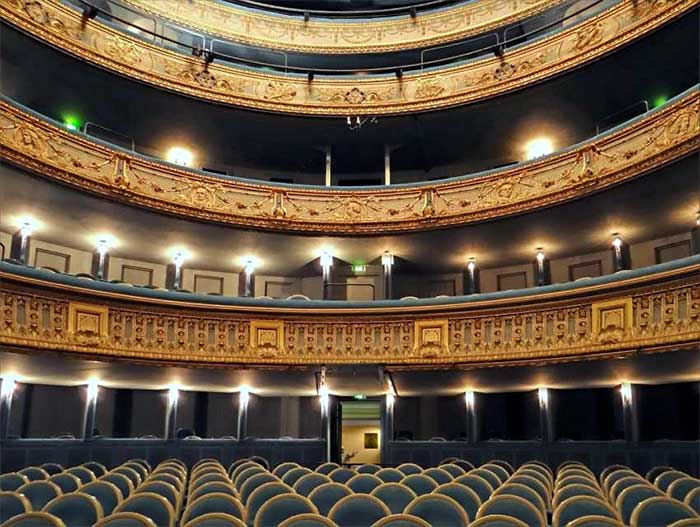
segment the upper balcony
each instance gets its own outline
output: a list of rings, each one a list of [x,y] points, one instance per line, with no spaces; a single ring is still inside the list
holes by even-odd
[[[4,19],[24,31],[88,62],[151,85],[209,101],[256,109],[301,114],[347,116],[393,114],[430,110],[478,101],[527,86],[570,71],[610,53],[694,9],[698,3],[693,0],[676,0],[667,3],[621,1],[568,26],[521,44],[523,35],[497,45],[492,44],[450,59],[447,67],[442,59],[408,64],[394,64],[374,70],[375,74],[365,74],[369,68],[348,70],[285,66],[281,72],[260,70],[257,66],[271,67],[275,64],[247,60],[248,65],[233,65],[218,59],[219,55],[200,46],[182,45],[174,38],[177,51],[161,44],[167,39],[161,35],[154,44],[126,30],[127,26],[90,19],[97,11],[80,11],[52,0],[39,0],[29,10],[21,0],[0,6]]]

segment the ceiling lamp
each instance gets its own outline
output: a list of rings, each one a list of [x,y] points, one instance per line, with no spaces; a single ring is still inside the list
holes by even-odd
[[[526,160],[530,160],[551,154],[554,150],[553,142],[548,137],[540,137],[530,140],[525,146],[525,150]]]
[[[182,166],[192,166],[194,157],[191,151],[183,147],[176,146],[169,149],[166,154],[166,160],[171,163]]]

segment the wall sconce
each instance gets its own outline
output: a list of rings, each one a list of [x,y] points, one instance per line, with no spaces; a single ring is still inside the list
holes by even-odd
[[[11,397],[14,392],[16,385],[17,378],[13,375],[8,374],[2,378],[2,381],[0,389],[0,398],[6,398]]]
[[[382,254],[381,261],[381,262],[384,268],[390,268],[394,263],[394,255],[388,251],[386,251]]]
[[[250,390],[247,386],[243,386],[240,388],[239,395],[239,403],[242,407],[247,408],[250,398]]]
[[[541,388],[538,388],[538,398],[540,406],[540,407],[545,408],[548,406],[548,388],[543,387],[539,387]]]
[[[387,393],[386,394],[386,404],[388,409],[393,409],[395,401],[395,397],[394,393],[390,392],[389,392]]]
[[[466,391],[465,394],[465,403],[467,407],[468,408],[466,409],[473,410],[475,406],[475,395],[473,391]]]
[[[327,386],[321,386],[319,390],[319,399],[321,407],[322,413],[327,416],[329,407],[329,392]]]
[[[633,396],[632,392],[632,388],[631,384],[627,382],[623,382],[620,387],[620,392],[623,404],[626,405],[631,405]]]
[[[179,387],[176,385],[171,385],[168,390],[168,399],[169,403],[171,406],[177,403],[179,398]]]
[[[99,390],[99,384],[97,379],[90,379],[87,385],[87,393],[88,401],[93,401],[97,398]]]

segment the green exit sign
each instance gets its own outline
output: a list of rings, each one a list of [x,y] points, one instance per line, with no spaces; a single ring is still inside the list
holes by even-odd
[[[354,273],[364,273],[366,270],[366,266],[364,265],[354,265],[353,264],[352,269]]]

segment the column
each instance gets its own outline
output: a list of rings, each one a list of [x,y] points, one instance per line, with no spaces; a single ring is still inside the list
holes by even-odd
[[[7,375],[2,378],[2,382],[0,386],[0,439],[5,439],[8,437],[11,411],[13,394],[16,386],[16,381],[14,377],[10,375]]]
[[[467,391],[465,394],[466,420],[466,438],[468,443],[475,443],[479,441],[479,433],[476,403],[477,405],[476,394],[472,391]]]
[[[385,299],[393,299],[392,269],[394,262],[394,258],[393,254],[388,251],[385,251],[382,256],[382,262],[384,285],[384,295]]]
[[[165,440],[176,440],[177,428],[177,408],[179,396],[179,388],[176,386],[171,386],[168,390],[168,403],[166,411],[166,421]]]
[[[636,399],[637,391],[633,385],[629,383],[622,383],[620,387],[624,432],[625,440],[631,442],[635,443],[639,441],[639,428]]]
[[[239,393],[238,418],[237,425],[237,436],[239,441],[243,441],[247,435],[247,427],[248,407],[250,399],[250,393],[248,387],[242,387]]]
[[[381,462],[385,464],[390,462],[390,455],[389,442],[393,440],[394,432],[394,409],[396,399],[394,393],[388,392],[385,396],[381,410],[382,420],[381,425]]]
[[[611,250],[612,254],[613,272],[617,272],[623,270],[627,270],[631,268],[630,248],[628,244],[624,242],[618,234],[614,234],[613,237]]]
[[[97,403],[99,388],[96,380],[91,380],[86,387],[86,396],[83,427],[83,440],[89,440],[93,438],[93,431],[95,427]]]
[[[534,282],[535,286],[542,286],[551,284],[551,277],[550,264],[542,248],[537,248],[536,257],[534,264]]]
[[[463,274],[463,294],[468,295],[480,293],[480,272],[477,264],[475,258],[470,258]]]
[[[384,185],[391,185],[391,162],[390,147],[387,145],[385,145],[384,150]]]

